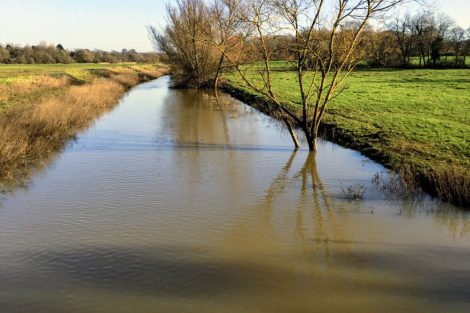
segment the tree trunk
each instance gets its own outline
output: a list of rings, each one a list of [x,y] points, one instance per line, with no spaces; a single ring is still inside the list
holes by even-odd
[[[302,130],[304,131],[306,141],[307,141],[309,147],[309,151],[313,152],[317,150],[316,138],[317,138],[316,132],[314,129],[312,134],[308,126],[307,126],[303,127],[302,126]]]
[[[309,137],[305,136],[307,137],[306,139],[309,147],[309,151],[312,152],[316,151],[315,139],[311,138],[313,137]]]
[[[313,130],[313,132],[310,139],[311,140],[310,151],[315,152],[317,151],[317,145],[318,131],[318,127],[320,126],[315,126]]]
[[[311,132],[307,134],[307,131],[306,134],[307,139],[309,142],[309,150],[312,152],[316,152],[317,150],[317,143],[318,133],[321,121],[321,120],[322,119],[313,121],[310,131]]]
[[[218,88],[218,84],[222,68],[222,65],[224,61],[224,54],[221,54],[221,57],[220,57],[216,73],[214,81],[214,88],[216,89]]]
[[[298,140],[297,136],[288,119],[286,118],[283,119],[287,127],[293,141],[295,146],[295,149],[298,149],[300,146],[300,144]]]
[[[308,138],[307,140],[309,148],[309,151],[312,152],[316,152],[317,150],[317,139],[312,137]]]
[[[218,88],[219,80],[219,75],[220,77],[219,73],[217,73],[214,81],[214,89],[217,89]]]

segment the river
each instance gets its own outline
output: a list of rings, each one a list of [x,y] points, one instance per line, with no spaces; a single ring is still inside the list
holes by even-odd
[[[356,152],[325,141],[321,142],[315,157],[304,148],[294,153],[289,135],[276,121],[224,94],[168,89],[169,77],[163,78],[135,87],[113,111],[99,119],[91,128],[80,134],[46,169],[36,173],[30,184],[0,198],[0,312],[10,313],[167,312],[229,312],[470,312],[470,213],[426,197],[419,199],[382,193],[372,182],[375,174],[386,169]],[[342,191],[352,184],[366,188],[362,200],[349,200]]]

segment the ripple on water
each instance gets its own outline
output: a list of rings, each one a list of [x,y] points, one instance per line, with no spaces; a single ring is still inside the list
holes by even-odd
[[[305,312],[314,310],[328,312],[469,312],[470,266],[469,214],[442,203],[430,201],[419,202],[402,198],[386,199],[371,183],[372,176],[384,168],[353,151],[322,140],[315,159],[304,150],[294,152],[288,135],[278,123],[224,94],[218,100],[209,92],[171,90],[167,88],[168,79],[164,78],[135,88],[114,111],[99,120],[92,128],[85,132],[43,174],[36,176],[27,190],[18,190],[1,203],[0,216],[0,312],[189,312]],[[341,193],[341,187],[363,183],[367,190],[363,201],[347,201]]]

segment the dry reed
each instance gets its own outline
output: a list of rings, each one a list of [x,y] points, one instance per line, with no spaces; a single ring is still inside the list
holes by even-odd
[[[2,84],[0,84],[0,109],[5,106],[8,102],[18,98],[19,102],[23,99],[26,101],[30,100],[32,94],[39,94],[42,92],[54,90],[67,87],[71,84],[71,79],[67,76],[62,76],[54,77],[46,75],[31,77],[24,77],[20,79],[15,79]]]
[[[142,73],[129,70],[108,73],[107,77],[96,78],[91,83],[83,85],[66,87],[65,91],[58,95],[44,99],[38,103],[20,107],[0,115],[0,179],[8,185],[23,181],[29,174],[31,169],[39,166],[56,152],[61,150],[67,141],[74,137],[77,132],[89,126],[95,118],[99,116],[116,105],[119,99],[130,87],[134,86],[140,82],[155,78],[164,74],[164,69],[151,72]],[[47,83],[41,83],[39,88],[55,86],[60,87],[63,83],[62,78],[57,81],[53,79]]]

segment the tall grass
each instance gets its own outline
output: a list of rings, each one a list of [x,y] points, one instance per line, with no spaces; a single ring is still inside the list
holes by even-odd
[[[140,82],[155,78],[164,74],[164,69],[152,71],[138,71],[126,69],[102,73],[90,83],[82,85],[72,85],[63,90],[60,94],[44,98],[38,102],[12,109],[0,115],[0,179],[8,183],[15,183],[28,176],[32,168],[39,166],[56,152],[61,150],[67,141],[74,137],[77,132],[89,126],[94,119],[115,106],[121,96],[130,88]],[[45,76],[31,86],[30,84],[20,85],[15,85],[14,94],[16,96],[43,88],[57,88],[70,83],[70,79],[62,77],[53,78]]]

